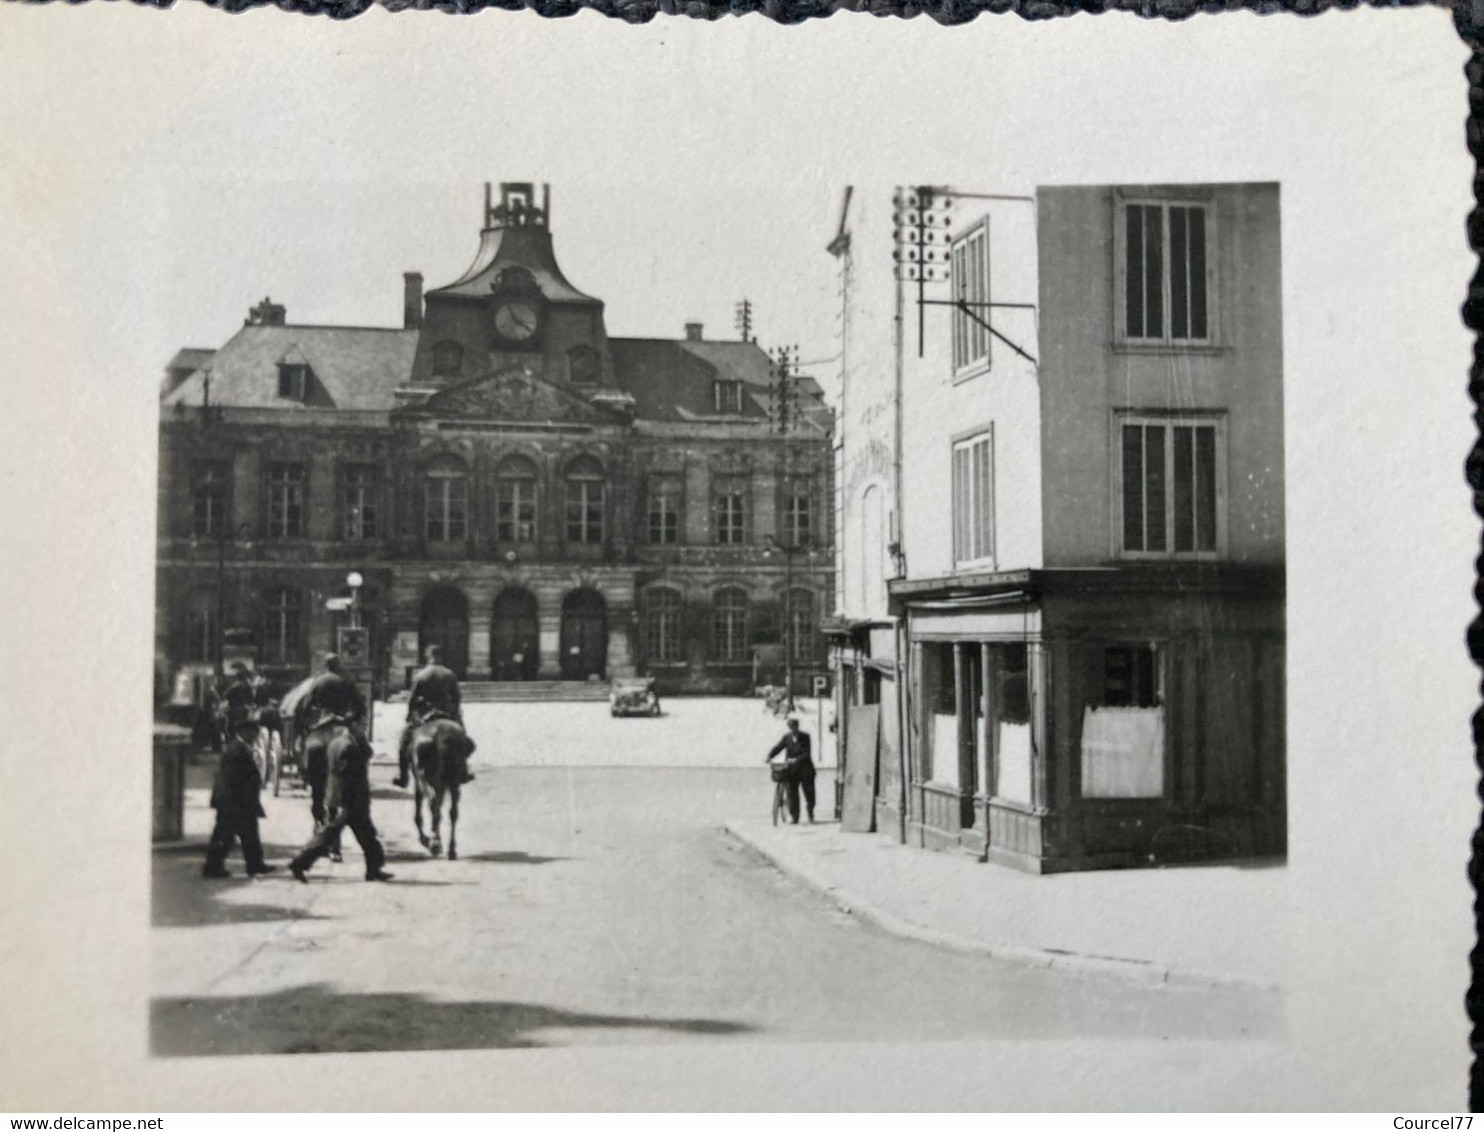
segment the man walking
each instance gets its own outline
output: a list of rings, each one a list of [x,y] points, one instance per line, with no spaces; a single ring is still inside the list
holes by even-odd
[[[798,824],[800,813],[800,789],[802,788],[810,824],[814,822],[816,770],[812,760],[810,735],[801,731],[798,717],[790,717],[787,722],[787,731],[765,758],[765,762],[769,762],[780,753],[784,753],[788,777],[786,782],[789,810],[793,824]]]
[[[447,718],[463,726],[459,682],[454,672],[440,663],[440,648],[431,644],[426,651],[426,665],[414,675],[410,690],[407,716],[399,745],[399,771],[392,784],[405,788],[410,782],[412,736],[418,726],[436,718]],[[465,768],[463,782],[471,781],[476,777]]]
[[[274,871],[274,866],[265,864],[257,822],[264,814],[259,796],[263,784],[250,748],[258,734],[258,724],[252,717],[235,720],[229,739],[225,742],[215,778],[210,803],[217,814],[201,875],[208,879],[225,878],[231,875],[225,867],[225,860],[235,841],[240,841],[247,874],[251,877]]]
[[[372,751],[358,730],[365,716],[365,705],[353,683],[344,675],[339,657],[332,653],[325,661],[326,671],[316,680],[305,697],[302,712],[308,731],[305,742],[306,762],[323,761],[328,775],[327,820],[289,865],[294,878],[307,883],[306,872],[316,860],[338,848],[342,831],[349,826],[365,856],[365,876],[368,881],[392,880],[392,874],[382,871],[386,856],[371,819],[371,793],[368,769]],[[345,726],[346,736],[337,739],[335,731],[341,725]]]

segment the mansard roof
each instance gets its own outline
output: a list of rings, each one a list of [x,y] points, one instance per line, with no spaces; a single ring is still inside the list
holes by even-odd
[[[635,397],[637,418],[651,420],[688,421],[764,422],[768,421],[767,380],[770,359],[753,343],[700,342],[689,340],[610,338],[609,343],[618,385]],[[740,380],[745,385],[741,413],[721,414],[716,413],[714,383],[718,380]]]
[[[306,409],[387,410],[394,404],[393,390],[408,378],[418,337],[417,330],[301,325],[252,325],[242,327],[210,360],[212,405],[302,411]],[[302,403],[279,396],[278,370],[280,364],[307,364],[312,374],[311,387]],[[203,403],[205,369],[199,369],[161,400],[163,405]]]

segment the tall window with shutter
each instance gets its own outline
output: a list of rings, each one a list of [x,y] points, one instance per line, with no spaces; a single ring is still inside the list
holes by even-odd
[[[994,525],[994,458],[993,433],[991,429],[954,443],[952,450],[953,557],[956,566],[980,566],[993,563],[995,554]]]
[[[1119,550],[1124,557],[1217,557],[1224,548],[1224,446],[1220,419],[1142,417],[1129,415],[1119,418]]]
[[[1117,244],[1121,263],[1119,336],[1124,342],[1175,346],[1208,344],[1213,340],[1214,281],[1210,215],[1207,205],[1187,202],[1129,202],[1122,204]]]

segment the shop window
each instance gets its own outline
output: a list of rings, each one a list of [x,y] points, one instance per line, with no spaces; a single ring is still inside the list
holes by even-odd
[[[1026,805],[1032,804],[1032,771],[1033,755],[1028,663],[1029,648],[1023,644],[990,645],[991,683],[990,710],[995,757],[994,796]]]
[[[1084,710],[1081,742],[1083,798],[1160,798],[1164,792],[1164,712],[1161,703],[1159,653],[1151,646],[1109,646],[1094,656],[1095,676],[1101,675]]]
[[[952,644],[926,643],[921,646],[922,674],[926,735],[923,751],[921,773],[924,781],[946,782],[956,786],[958,766],[958,693]]]

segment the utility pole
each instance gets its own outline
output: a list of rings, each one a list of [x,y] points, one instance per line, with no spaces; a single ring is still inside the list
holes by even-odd
[[[752,318],[753,313],[752,304],[745,298],[736,304],[735,311],[735,324],[742,342],[746,343],[755,342],[752,332],[753,323]]]

